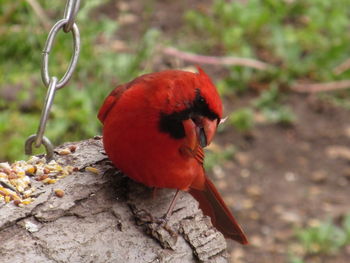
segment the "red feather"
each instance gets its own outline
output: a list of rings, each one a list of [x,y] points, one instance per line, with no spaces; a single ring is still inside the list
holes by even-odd
[[[230,238],[242,244],[248,244],[248,241],[242,229],[237,222],[229,210],[212,182],[206,176],[205,181],[204,189],[196,190],[198,189],[190,188],[189,192],[199,203],[200,208],[202,209],[204,214],[210,216],[213,224],[219,231],[223,233],[226,238]]]

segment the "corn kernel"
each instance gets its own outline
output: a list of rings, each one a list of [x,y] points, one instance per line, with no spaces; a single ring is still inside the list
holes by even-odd
[[[19,196],[16,194],[13,194],[9,195],[11,200],[20,200]]]
[[[33,202],[32,201],[31,199],[26,199],[21,202],[23,205],[27,205]]]
[[[47,183],[52,179],[47,177],[41,180],[43,183]]]
[[[57,182],[57,179],[52,179],[50,178],[47,183],[49,184],[53,184]]]
[[[34,174],[36,171],[36,167],[34,165],[30,165],[32,166],[28,166],[30,167],[26,169],[25,172],[30,174]]]
[[[85,171],[87,171],[97,174],[101,173],[100,172],[97,168],[91,167],[89,166],[85,168]]]
[[[72,152],[68,149],[63,149],[59,151],[58,154],[61,155],[67,155],[71,153]]]

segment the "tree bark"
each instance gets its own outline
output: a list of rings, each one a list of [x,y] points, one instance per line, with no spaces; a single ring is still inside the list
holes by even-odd
[[[182,192],[175,207],[174,212],[166,226],[156,222],[165,212],[174,194],[174,190],[168,189],[158,189],[155,197],[152,190],[131,180],[116,169],[112,165],[105,155],[100,138],[96,138],[74,143],[66,143],[56,149],[55,160],[63,165],[72,165],[80,170],[50,185],[38,185],[35,202],[20,208],[11,203],[5,204],[0,202],[0,257],[2,262],[37,262],[134,262],[226,262],[226,243],[223,235],[213,227],[208,217],[204,216],[198,208],[198,204],[189,194]],[[72,145],[77,146],[76,152],[66,155],[58,155],[59,151]],[[65,194],[61,199],[54,194],[54,189],[62,189]],[[97,169],[93,172],[85,167],[93,167]],[[34,185],[38,182],[33,181]]]

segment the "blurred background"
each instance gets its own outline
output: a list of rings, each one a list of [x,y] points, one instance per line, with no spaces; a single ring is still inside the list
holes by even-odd
[[[224,101],[227,120],[221,127],[213,145],[207,151],[206,168],[246,232],[252,244],[244,247],[229,241],[229,259],[236,263],[258,263],[349,262],[350,254],[350,89],[350,0],[190,0],[186,1],[154,0],[90,0],[82,1],[76,22],[80,29],[82,46],[78,65],[69,84],[57,92],[45,135],[57,145],[64,142],[86,139],[100,133],[101,127],[96,117],[97,112],[107,94],[117,85],[130,80],[141,74],[170,68],[193,69],[194,64],[200,64],[216,83]],[[24,0],[18,1],[0,0],[0,161],[12,161],[26,158],[22,150],[25,138],[36,132],[46,91],[40,77],[41,53],[49,30],[54,23],[63,16],[65,1]],[[59,32],[50,59],[50,73],[60,77],[65,72],[72,53],[72,35]],[[184,52],[208,56],[248,58],[253,59],[239,64],[225,65],[222,59],[214,58],[215,64],[206,64],[208,57],[188,62],[188,54]]]

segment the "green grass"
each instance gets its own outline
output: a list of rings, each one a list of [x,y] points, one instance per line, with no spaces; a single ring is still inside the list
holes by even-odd
[[[243,133],[252,130],[252,129],[254,125],[254,113],[251,108],[241,108],[231,113],[229,117],[229,123],[235,127],[238,131]]]
[[[104,98],[116,84],[131,80],[136,76],[151,68],[144,68],[143,64],[152,55],[154,46],[159,34],[156,30],[149,29],[139,42],[128,45],[129,52],[119,53],[114,51],[111,47],[119,27],[116,21],[108,17],[94,15],[95,9],[109,1],[83,1],[76,21],[80,29],[81,37],[81,51],[77,67],[68,85],[57,91],[45,135],[55,144],[90,137],[100,132],[100,126],[96,117],[99,108]],[[0,65],[0,149],[7,149],[0,152],[0,160],[6,160],[11,161],[24,158],[23,147],[25,139],[31,134],[36,132],[46,91],[40,77],[41,53],[48,34],[31,8],[26,1],[8,1],[0,6],[0,44]],[[61,77],[66,70],[72,53],[72,38],[70,33],[66,34],[61,31],[57,36],[53,50],[50,55],[49,71],[52,76]],[[52,19],[52,24],[62,17],[65,3],[57,1],[51,2],[41,1],[42,6]],[[4,93],[10,93],[16,87],[15,98],[8,100],[3,99]]]
[[[299,262],[304,262],[304,259],[309,256],[328,256],[333,255],[350,244],[350,214],[346,214],[343,219],[340,226],[336,225],[333,220],[329,220],[322,222],[317,226],[307,227],[302,229],[298,229],[296,233],[297,241],[302,249],[302,255],[296,255],[295,253],[291,253],[290,258],[290,262],[296,263]]]
[[[225,162],[225,161],[232,160],[236,152],[236,150],[234,146],[231,146],[227,147],[220,152],[216,151],[208,150],[205,151],[205,155],[204,166],[207,171],[211,171],[214,167],[215,165],[219,165]]]
[[[343,108],[347,110],[350,110],[350,98],[349,100],[350,95],[350,91],[348,90],[344,90],[342,91],[335,92],[328,94],[330,93],[319,94],[319,96],[318,97],[324,101],[336,106]]]
[[[199,10],[188,10],[184,16],[187,23],[186,33],[191,36],[190,41],[182,43],[182,48],[195,52],[207,54],[253,58],[266,62],[272,66],[270,70],[262,71],[240,66],[232,66],[227,76],[219,81],[218,86],[220,93],[224,95],[233,94],[239,95],[257,86],[261,88],[274,86],[278,89],[285,89],[299,80],[311,82],[323,82],[350,78],[350,69],[338,75],[333,72],[334,68],[346,60],[350,51],[350,15],[348,11],[349,0],[330,1],[326,0],[300,0],[290,1],[270,0],[262,1],[258,0],[238,1],[215,0],[210,8],[203,8]],[[262,112],[269,122],[288,124],[295,122],[295,117],[291,109],[284,105],[275,105],[274,107],[264,108]],[[335,105],[349,109],[350,97],[349,93],[340,92],[341,99],[337,93],[326,96],[327,101]]]
[[[253,102],[253,106],[258,110],[262,112],[268,122],[280,124],[285,125],[291,125],[296,121],[296,117],[292,111],[288,106],[281,103],[282,97],[281,93],[276,86],[272,86],[271,88],[262,92],[260,96]]]
[[[276,66],[276,72],[272,75],[278,83],[282,83],[305,77],[314,80],[326,80],[336,78],[332,73],[332,69],[347,58],[350,48],[348,44],[350,40],[350,34],[348,30],[350,23],[350,16],[347,8],[348,0],[331,1],[323,0],[306,0],[286,1],[272,0],[262,1],[258,0],[238,1],[215,0],[211,8],[200,11],[189,10],[185,16],[192,33],[206,41],[194,42],[191,47],[203,52],[207,51],[218,50],[227,55],[231,55],[255,58],[259,58]],[[260,77],[253,71],[247,73],[239,72],[237,68],[232,68],[234,77],[239,76],[244,82],[253,80],[252,75]],[[340,77],[350,77],[350,72],[346,72]],[[264,73],[265,77],[269,77],[269,73]]]
[[[346,60],[350,51],[350,33],[348,29],[350,25],[350,15],[347,8],[348,0],[331,1],[325,0],[302,0],[288,1],[272,0],[262,1],[258,0],[238,1],[215,0],[210,8],[203,8],[199,10],[188,10],[185,15],[187,26],[185,32],[191,35],[190,41],[183,43],[182,47],[193,52],[216,55],[244,57],[257,59],[268,63],[273,67],[265,72],[241,66],[230,66],[228,75],[217,83],[219,91],[222,95],[234,95],[239,96],[243,93],[256,88],[263,91],[257,100],[245,107],[249,109],[234,113],[231,122],[238,130],[252,129],[251,115],[248,111],[261,112],[267,122],[289,125],[297,121],[292,109],[279,100],[281,92],[297,81],[322,82],[346,79],[350,78],[350,69],[338,75],[333,72],[334,68]],[[348,92],[340,92],[325,96],[320,96],[335,105],[349,109],[350,96]]]
[[[232,125],[238,132],[245,133],[249,132],[253,130],[255,126],[255,114],[261,113],[264,118],[264,122],[268,124],[279,124],[285,126],[289,126],[294,124],[297,120],[296,116],[288,105],[283,104],[283,100],[285,95],[280,92],[276,86],[272,86],[271,88],[264,91],[254,100],[246,107],[241,108],[234,111],[229,115],[228,123]]]
[[[331,254],[338,251],[342,247],[347,243],[347,235],[346,230],[337,226],[331,221],[327,221],[316,227],[311,227],[304,229],[300,230],[297,235],[299,241],[305,249],[307,254]]]

